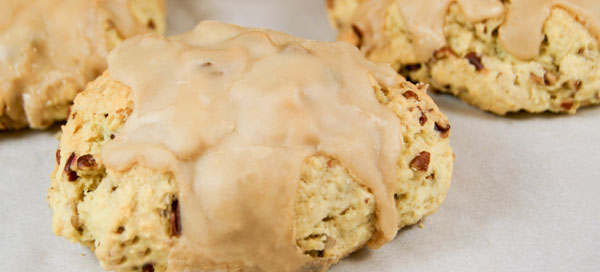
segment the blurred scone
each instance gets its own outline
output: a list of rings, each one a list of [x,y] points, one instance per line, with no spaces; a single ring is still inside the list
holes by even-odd
[[[449,142],[450,124],[425,91],[425,86],[407,82],[389,67],[368,62],[355,47],[342,43],[328,43],[304,40],[274,31],[246,28],[209,21],[200,24],[192,32],[166,39],[155,35],[139,36],[123,42],[109,56],[108,71],[87,86],[86,90],[77,96],[62,134],[47,200],[53,211],[53,230],[57,234],[90,247],[106,270],[130,271],[322,271],[353,251],[366,245],[376,248],[392,239],[398,228],[413,224],[438,209],[450,185],[453,157]]]
[[[163,34],[165,27],[165,13],[164,0],[39,0],[33,1],[11,0],[0,0],[0,56],[2,63],[0,70],[0,130],[27,128],[41,129],[50,126],[53,122],[66,119],[69,106],[77,93],[83,90],[86,84],[101,74],[106,68],[106,55],[113,47],[124,39],[134,35],[153,31]]]
[[[592,0],[577,1],[573,0],[556,1],[552,0],[456,0],[433,1],[397,0],[328,0],[327,5],[332,22],[340,31],[338,39],[356,44],[370,60],[389,63],[399,72],[411,80],[428,83],[435,90],[450,93],[484,110],[499,114],[518,111],[539,112],[549,111],[575,113],[579,107],[600,103],[600,1]]]

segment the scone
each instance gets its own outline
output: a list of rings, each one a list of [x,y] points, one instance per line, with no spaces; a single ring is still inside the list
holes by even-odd
[[[328,0],[327,5],[332,22],[340,31],[338,39],[356,44],[369,60],[389,63],[399,72],[411,80],[428,83],[435,90],[452,94],[481,109],[502,115],[511,112],[523,111],[532,112],[562,112],[575,113],[579,107],[600,103],[600,0],[448,0],[441,1],[391,0]]]
[[[387,66],[368,62],[354,46],[344,43],[329,43],[304,40],[274,31],[246,28],[206,20],[191,32],[166,39],[152,33],[128,39],[111,52],[108,58],[108,71],[87,86],[86,90],[77,96],[67,123],[63,129],[47,199],[53,211],[53,229],[56,234],[90,247],[106,270],[126,271],[323,271],[353,251],[366,245],[376,248],[391,240],[399,228],[413,224],[437,210],[449,188],[453,164],[453,154],[449,145],[450,124],[426,92],[424,85],[412,85]]]
[[[41,129],[50,126],[53,122],[66,119],[69,107],[77,93],[83,90],[86,84],[101,74],[106,68],[106,55],[114,46],[127,37],[153,31],[163,34],[165,27],[165,19],[164,0],[38,0],[34,1],[12,0],[0,0],[0,58],[2,62],[0,69],[0,130],[27,128]]]

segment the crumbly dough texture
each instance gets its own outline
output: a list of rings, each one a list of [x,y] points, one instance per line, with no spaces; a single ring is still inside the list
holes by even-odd
[[[3,68],[0,68],[0,130],[18,129],[28,127],[42,130],[57,121],[65,120],[75,95],[84,89],[86,84],[101,74],[106,68],[105,54],[128,36],[153,31],[164,34],[165,26],[165,0],[45,0],[33,2],[18,0],[1,0],[0,4],[3,8],[0,35],[0,51],[3,61]]]
[[[119,271],[166,271],[168,253],[176,238],[176,203],[178,188],[172,175],[137,166],[125,172],[107,170],[98,156],[100,148],[112,138],[117,137],[133,106],[130,88],[112,79],[106,73],[88,85],[84,92],[77,96],[67,123],[63,128],[57,159],[57,166],[51,177],[51,185],[47,199],[53,212],[52,225],[56,234],[87,246],[93,251],[105,269]],[[335,263],[353,251],[364,246],[375,231],[375,198],[369,190],[357,182],[352,174],[336,159],[317,154],[306,159],[301,170],[301,178],[296,196],[294,228],[297,246],[306,254],[329,264]],[[374,94],[378,100],[396,113],[401,119],[404,148],[397,165],[396,205],[399,217],[399,228],[419,222],[424,216],[432,214],[442,202],[449,186],[453,164],[453,156],[449,143],[449,125],[447,120],[427,94],[424,85],[415,85],[405,81],[395,88],[384,89],[373,79]],[[429,154],[427,163],[421,159],[425,153]],[[311,270],[323,270],[319,265]]]
[[[575,113],[579,107],[600,103],[600,49],[598,39],[569,11],[557,7],[552,10],[542,29],[545,36],[538,55],[534,59],[527,61],[516,58],[503,49],[498,40],[498,30],[505,18],[506,12],[501,17],[474,23],[467,22],[458,4],[451,4],[445,19],[444,32],[448,46],[440,49],[425,63],[414,63],[409,60],[414,59],[411,36],[405,24],[395,1],[389,1],[389,5],[380,16],[384,17],[383,29],[376,29],[379,38],[372,40],[370,35],[364,35],[356,24],[353,14],[370,0],[327,0],[327,6],[332,24],[340,30],[339,39],[352,43],[362,48],[367,58],[373,61],[389,63],[403,75],[413,81],[426,82],[435,90],[455,95],[467,102],[489,112],[502,115],[510,112],[525,111],[534,113],[543,111]],[[505,11],[511,6],[510,1],[504,1]]]

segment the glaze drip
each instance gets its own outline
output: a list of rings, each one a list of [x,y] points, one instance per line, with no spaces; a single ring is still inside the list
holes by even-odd
[[[422,63],[430,59],[435,51],[446,45],[446,39],[444,35],[444,21],[450,4],[456,3],[460,6],[467,21],[476,22],[494,18],[498,18],[505,14],[505,21],[501,27],[499,33],[500,44],[511,54],[516,57],[525,60],[534,58],[539,52],[540,45],[543,39],[542,27],[553,7],[560,7],[570,11],[600,40],[600,1],[592,0],[512,0],[505,11],[504,4],[498,0],[395,0],[373,1],[365,1],[358,9],[354,16],[354,21],[361,29],[364,35],[369,37],[367,42],[361,48],[367,52],[375,45],[376,41],[381,42],[383,29],[385,9],[395,3],[398,7],[401,15],[411,35],[414,55],[413,59],[404,60],[405,62],[416,63]]]
[[[444,21],[449,5],[454,2],[458,3],[463,11],[465,16],[469,21],[474,22],[496,17],[502,14],[503,10],[503,4],[497,0],[421,0],[417,1],[413,0],[396,0],[406,24],[412,36],[415,55],[417,62],[422,62],[426,61],[433,55],[434,51],[446,45],[446,40],[444,34]]]
[[[575,14],[577,19],[583,22],[593,35],[600,39],[600,1],[592,0],[513,0],[509,9],[507,18],[500,30],[500,41],[503,47],[509,52],[515,56],[522,59],[531,59],[538,55],[539,51],[540,45],[544,38],[542,31],[543,26],[546,19],[550,14],[552,8],[559,7],[566,9]]]

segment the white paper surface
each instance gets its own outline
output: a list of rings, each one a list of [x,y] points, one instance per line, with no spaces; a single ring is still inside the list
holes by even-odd
[[[395,240],[378,250],[361,250],[332,268],[332,272],[351,271],[600,271],[600,107],[585,109],[573,116],[548,114],[536,115],[519,114],[508,117],[499,117],[481,112],[450,96],[434,95],[436,101],[452,123],[451,141],[456,157],[453,183],[445,202],[437,213],[427,218],[423,229],[415,227],[400,231]],[[50,174],[54,166],[54,153],[58,143],[54,136],[56,129],[43,132],[29,131],[0,133],[0,271],[102,271],[91,251],[53,235],[51,229],[51,212],[45,200]],[[336,34],[328,24],[324,10],[324,0],[174,0],[169,2],[169,35],[189,30],[201,19],[215,19],[250,26],[268,27],[310,39],[333,40]]]

